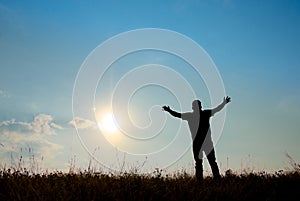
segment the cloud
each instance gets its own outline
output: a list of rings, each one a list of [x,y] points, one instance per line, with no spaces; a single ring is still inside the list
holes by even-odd
[[[23,122],[18,122],[14,119],[10,119],[12,120],[7,120],[0,122],[0,131],[5,130],[13,130],[26,133],[31,131],[32,129],[31,123]]]
[[[63,127],[59,125],[52,122],[51,121],[50,125],[52,128],[61,130],[64,129]]]
[[[61,130],[64,128],[63,127],[53,122],[53,117],[49,115],[45,114],[39,114],[34,117],[34,118],[32,122],[19,122],[14,119],[4,121],[0,122],[0,129],[6,129],[18,131],[24,133],[32,133],[39,134],[52,135],[56,135],[56,130]]]
[[[97,124],[94,122],[90,120],[81,118],[80,117],[76,117],[68,123],[70,124],[68,125],[71,125],[78,129],[88,129],[92,128],[93,129],[97,129]]]
[[[62,127],[52,122],[53,119],[52,116],[44,114],[40,114],[36,116],[35,115],[33,122],[31,123],[32,129],[35,133],[40,133],[48,135],[51,135],[56,134],[55,129],[63,129]]]
[[[12,120],[8,120],[1,122],[0,123],[0,127],[7,126],[8,126],[15,123],[17,121],[14,119],[10,119]]]
[[[48,140],[41,135],[38,135],[34,133],[29,134],[25,134],[20,132],[8,130],[0,131],[0,140],[1,144],[0,151],[1,163],[3,166],[3,163],[9,166],[16,166],[15,161],[19,160],[21,155],[27,161],[26,157],[29,157],[29,154],[33,156],[37,159],[43,158],[45,163],[46,167],[51,167],[57,156],[60,155],[60,150],[62,150],[63,146],[52,142]]]
[[[13,119],[0,122],[0,153],[1,163],[8,164],[12,163],[11,158],[12,154],[16,159],[21,154],[19,150],[30,149],[32,154],[37,158],[45,158],[45,163],[49,164],[47,166],[52,164],[56,157],[60,152],[63,148],[63,146],[50,141],[48,137],[56,134],[56,131],[63,129],[63,127],[53,122],[53,117],[49,115],[44,114],[40,114],[35,116],[31,122],[27,122],[17,121]]]

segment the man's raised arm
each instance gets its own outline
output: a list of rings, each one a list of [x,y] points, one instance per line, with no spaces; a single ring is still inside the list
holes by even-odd
[[[162,106],[163,110],[168,112],[173,116],[179,118],[181,118],[181,113],[179,113],[175,111],[171,110],[169,106],[163,106],[163,108]]]
[[[226,98],[224,96],[223,101],[219,106],[215,107],[217,108],[212,109],[212,115],[213,115],[223,109],[225,105],[231,101],[231,99],[228,95]]]

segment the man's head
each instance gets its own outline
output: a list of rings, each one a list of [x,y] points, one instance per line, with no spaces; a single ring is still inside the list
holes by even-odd
[[[201,101],[199,100],[194,100],[192,103],[192,107],[193,111],[200,111],[202,108]]]

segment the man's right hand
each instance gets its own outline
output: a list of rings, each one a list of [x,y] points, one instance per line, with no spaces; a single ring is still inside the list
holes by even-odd
[[[163,108],[162,106],[163,110],[168,111],[170,111],[170,107],[168,106],[163,106]]]

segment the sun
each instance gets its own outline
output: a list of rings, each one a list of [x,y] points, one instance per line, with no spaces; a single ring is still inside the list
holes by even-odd
[[[108,113],[103,116],[98,124],[101,130],[107,133],[112,134],[117,132],[118,130],[118,128],[115,121],[112,113]]]

